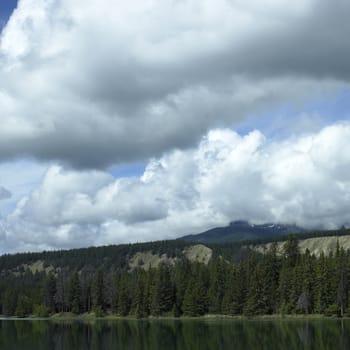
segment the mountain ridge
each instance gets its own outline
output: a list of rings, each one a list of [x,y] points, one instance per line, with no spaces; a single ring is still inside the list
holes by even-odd
[[[201,233],[182,236],[178,239],[188,241],[202,243],[217,243],[236,242],[280,236],[286,236],[290,234],[299,234],[308,232],[307,229],[293,225],[271,223],[257,224],[251,224],[247,221],[241,220],[231,222],[228,226],[222,227],[216,227],[208,230]]]

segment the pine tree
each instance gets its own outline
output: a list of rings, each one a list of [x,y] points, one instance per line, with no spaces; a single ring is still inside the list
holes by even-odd
[[[105,289],[104,282],[104,278],[102,270],[98,271],[93,282],[92,288],[93,298],[93,307],[96,313],[97,309],[98,311],[102,310],[104,312],[106,309],[105,301],[104,296],[104,287]]]
[[[114,277],[114,292],[112,302],[112,311],[117,314],[118,312],[118,311],[119,291],[121,275],[121,273],[119,270],[115,272]]]
[[[183,305],[183,311],[185,315],[192,316],[198,316],[203,315],[208,312],[208,284],[209,286],[208,272],[207,268],[198,263],[194,263],[194,271],[190,279],[185,293]]]
[[[298,242],[295,237],[291,236],[283,246],[283,252],[280,272],[279,281],[278,291],[280,304],[280,311],[284,313],[290,313],[295,311],[296,309],[298,299],[301,293],[301,287],[300,274],[299,267],[297,267],[300,257]]]
[[[146,281],[147,281],[145,272],[142,270],[143,271],[139,271],[138,276],[137,282],[134,299],[134,307],[137,319],[138,318],[142,318],[147,317],[149,313],[148,308],[147,298]]]
[[[249,315],[262,315],[267,313],[268,307],[268,295],[264,294],[263,272],[262,263],[259,263],[253,271],[252,276],[251,282],[249,287],[247,300],[244,307],[244,314]]]
[[[348,273],[347,268],[345,251],[342,247],[339,251],[338,255],[336,256],[337,262],[338,283],[337,292],[337,303],[340,308],[340,314],[342,318],[344,315],[348,297],[348,284],[347,277]]]
[[[157,317],[161,315],[160,300],[160,273],[159,269],[151,269],[150,272],[150,291],[149,298],[150,310],[150,314]]]
[[[262,289],[263,297],[266,301],[266,313],[269,314],[276,313],[278,308],[278,286],[279,278],[280,262],[277,256],[277,243],[272,243],[262,262],[262,277],[263,275],[262,284],[263,284]]]
[[[235,314],[242,314],[243,312],[244,306],[246,302],[248,291],[249,279],[250,271],[247,261],[241,261],[238,265],[235,272],[235,281],[233,293],[234,293],[234,303],[233,307],[235,308]]]
[[[310,255],[310,251],[307,249],[303,255],[301,260],[302,276],[302,291],[298,299],[299,303],[299,310],[303,310],[307,314],[312,312],[314,308],[314,291],[316,282],[315,281],[315,259]]]
[[[130,301],[129,282],[128,275],[126,272],[121,276],[118,291],[118,313],[122,316],[126,316],[129,314],[130,310],[131,300]]]
[[[298,241],[295,236],[291,236],[284,245],[283,248],[283,252],[285,260],[286,259],[288,267],[295,267],[297,264],[300,254],[299,248]]]
[[[183,312],[186,316],[197,316],[197,302],[195,292],[195,286],[196,282],[194,276],[191,276],[185,292],[182,308]]]
[[[6,316],[14,316],[17,306],[17,292],[14,290],[10,288],[7,288],[3,296],[2,305],[3,310],[3,314]]]
[[[108,309],[113,309],[114,304],[117,291],[116,292],[115,276],[113,273],[109,272],[105,274],[104,279],[104,296],[105,308]]]
[[[238,302],[238,287],[237,271],[237,267],[232,265],[228,267],[225,282],[224,294],[222,304],[222,313],[226,315],[236,315],[239,313]]]
[[[289,313],[295,313],[299,311],[301,311],[297,309],[298,303],[298,301],[300,297],[303,292],[303,267],[299,260],[297,264],[297,265],[292,268],[292,278],[290,286],[289,303]]]
[[[67,310],[68,298],[67,291],[68,277],[68,273],[66,269],[61,269],[57,276],[56,288],[56,292],[54,297],[54,301],[56,306],[57,311],[62,312],[66,312]],[[43,304],[47,306],[46,302]]]
[[[226,273],[227,269],[226,268],[226,264],[220,256],[219,258],[213,259],[210,263],[209,269],[210,277],[210,285],[208,294],[209,304],[209,312],[215,314],[220,314],[222,310],[222,303],[224,295],[225,282]]]
[[[159,290],[159,305],[160,313],[163,314],[168,312],[172,310],[175,300],[175,290],[171,276],[171,271],[169,265],[165,264],[161,264],[159,267],[159,284],[157,287]]]
[[[182,259],[175,264],[174,272],[175,276],[174,275],[175,285],[175,296],[174,313],[175,318],[179,316],[183,313],[182,307],[185,294],[188,283],[188,281],[190,274],[190,263],[188,259]]]
[[[283,313],[290,313],[292,308],[290,301],[291,299],[291,292],[293,272],[293,268],[292,268],[288,265],[287,260],[283,257],[279,277],[279,282],[278,291],[279,299],[278,297],[280,312]]]
[[[81,284],[78,272],[74,272],[71,276],[69,281],[68,290],[68,302],[71,312],[78,314],[81,312],[81,295],[82,297],[81,288]]]
[[[330,259],[325,257],[324,252],[321,252],[320,256],[316,262],[315,283],[315,311],[318,313],[323,314],[327,308],[332,302],[330,291],[331,287],[331,283],[330,262],[329,264]]]
[[[89,269],[83,269],[79,277],[81,285],[81,311],[90,313],[92,309],[92,287],[93,281],[92,277],[93,275],[93,271]]]
[[[53,272],[49,272],[45,279],[43,288],[42,293],[44,301],[44,305],[48,308],[49,312],[52,313],[56,312],[56,302],[55,298],[57,290],[56,285],[56,278]]]

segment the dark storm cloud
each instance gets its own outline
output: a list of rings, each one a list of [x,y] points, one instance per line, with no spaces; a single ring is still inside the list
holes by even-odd
[[[232,59],[232,68],[250,74],[255,74],[265,76],[288,75],[311,77],[318,79],[330,78],[349,81],[350,77],[350,67],[348,63],[350,59],[350,44],[347,33],[350,33],[350,22],[347,17],[350,12],[350,2],[343,0],[338,1],[315,1],[311,15],[295,22],[293,26],[280,32],[272,32],[262,36],[260,40],[249,42],[243,46],[235,64],[235,58]]]
[[[130,162],[159,155],[168,150],[193,146],[211,127],[230,126],[248,114],[274,107],[286,101],[302,101],[310,95],[346,87],[350,76],[350,43],[348,39],[350,3],[346,1],[302,1],[293,3],[268,1],[264,6],[255,1],[242,5],[224,0],[216,1],[155,2],[154,6],[137,2],[120,3],[107,0],[100,2],[89,0],[84,6],[64,0],[53,3],[45,1],[33,3],[23,0],[4,32],[1,43],[0,95],[2,127],[0,131],[0,160],[31,155],[42,160],[54,160],[79,168],[101,168],[117,162]],[[110,10],[118,5],[117,13]]]

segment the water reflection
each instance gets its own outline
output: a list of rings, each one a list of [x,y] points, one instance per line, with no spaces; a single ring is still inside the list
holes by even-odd
[[[108,349],[156,350],[160,349],[175,350],[179,349],[184,350],[243,349],[266,349],[270,350],[291,349],[316,349],[321,350],[338,349],[350,349],[350,321],[328,320],[305,321],[301,320],[259,321],[205,321],[201,320],[171,321],[129,321],[123,320],[117,321],[97,320],[93,321],[41,320],[32,321],[26,320],[0,320],[0,349],[9,350],[37,350],[41,349],[60,350],[90,350]]]

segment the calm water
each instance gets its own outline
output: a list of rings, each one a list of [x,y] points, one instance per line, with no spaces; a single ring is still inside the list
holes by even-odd
[[[343,321],[335,320],[318,320],[312,321],[298,320],[290,321],[286,320],[276,321],[205,321],[201,320],[195,321],[115,321],[99,320],[88,322],[83,321],[21,320],[0,320],[0,350],[37,350],[41,349],[58,350],[119,349],[182,350],[251,349],[266,349],[270,350],[293,349],[328,349],[350,349],[350,320]]]

